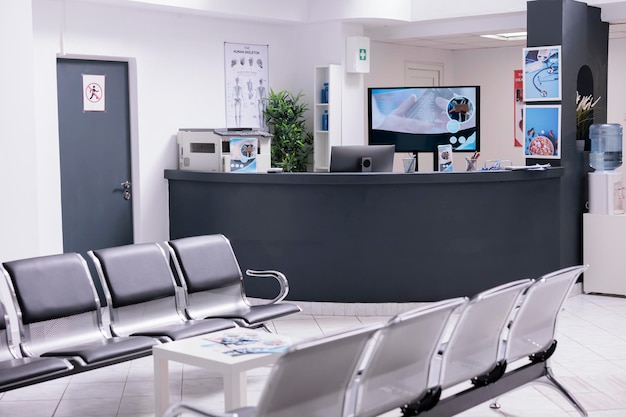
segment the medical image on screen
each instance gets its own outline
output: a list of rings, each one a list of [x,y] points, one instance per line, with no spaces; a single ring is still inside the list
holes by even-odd
[[[369,144],[396,144],[396,151],[421,152],[435,152],[438,145],[449,144],[457,151],[463,150],[478,151],[479,104],[479,86],[469,86],[465,87],[421,87],[369,88]]]

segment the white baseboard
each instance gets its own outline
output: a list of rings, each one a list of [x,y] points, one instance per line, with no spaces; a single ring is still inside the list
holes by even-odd
[[[321,316],[393,316],[413,309],[426,303],[422,302],[392,303],[348,303],[326,302],[296,301],[286,301],[297,304],[302,310],[302,314]],[[570,294],[570,297],[582,294],[582,283],[575,284]],[[249,298],[248,301],[252,304],[258,304],[267,302],[267,300]]]

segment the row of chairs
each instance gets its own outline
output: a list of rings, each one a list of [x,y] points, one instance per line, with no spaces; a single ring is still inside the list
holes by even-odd
[[[264,304],[250,305],[245,296],[242,273],[229,241],[222,235],[207,235],[173,240],[163,244],[151,243],[130,245],[91,251],[87,253],[94,263],[108,303],[105,308],[101,303],[86,261],[79,253],[69,253],[4,262],[1,267],[11,296],[0,307],[0,392],[144,356],[150,355],[154,345],[240,326],[261,328],[269,320],[302,311],[297,305],[283,301],[289,291],[285,275],[275,271],[246,271],[250,277],[274,277],[280,285],[278,297]],[[6,308],[13,307],[17,322],[17,330],[12,330]],[[108,324],[103,318],[104,309],[108,310]],[[14,343],[13,332],[18,335],[19,343]]]
[[[433,303],[399,315],[384,324],[360,328],[297,344],[280,357],[273,367],[257,406],[233,410],[226,413],[213,413],[186,403],[173,404],[164,416],[192,415],[210,417],[276,417],[309,416],[340,417],[344,416],[373,417],[401,407],[404,416],[451,416],[484,402],[531,383],[543,383],[557,390],[585,417],[586,412],[580,404],[555,378],[550,368],[549,359],[556,347],[555,333],[557,318],[568,294],[585,267],[575,265],[532,280],[519,280],[485,291],[471,298],[455,298]],[[491,406],[497,408],[497,400]]]

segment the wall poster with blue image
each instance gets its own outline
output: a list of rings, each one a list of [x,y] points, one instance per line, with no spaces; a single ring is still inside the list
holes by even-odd
[[[561,46],[543,46],[541,47],[529,47],[523,49],[523,69],[524,73],[523,82],[523,99],[525,102],[534,101],[561,101],[561,80],[560,76],[561,56]]]
[[[561,109],[561,105],[529,105],[525,107],[524,128],[525,142],[523,148],[525,158],[533,158],[560,159]]]

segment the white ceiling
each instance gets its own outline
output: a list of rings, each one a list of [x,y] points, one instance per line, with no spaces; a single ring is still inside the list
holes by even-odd
[[[184,14],[192,14],[242,20],[286,24],[302,24],[329,21],[341,21],[363,25],[364,35],[374,41],[449,50],[459,50],[479,48],[490,48],[527,45],[525,40],[507,41],[484,38],[479,35],[526,31],[526,0],[520,0],[450,0],[435,2],[431,0],[239,0],[220,1],[210,0],[65,0],[70,1],[83,1],[168,11]],[[601,8],[602,20],[610,23],[610,38],[626,38],[626,0],[588,0],[584,3]]]
[[[502,33],[503,32],[485,31],[476,31],[474,32],[467,32],[460,34],[440,35],[400,38],[385,40],[381,39],[380,41],[385,42],[438,49],[453,50],[462,50],[480,48],[492,48],[514,46],[518,46],[522,47],[526,46],[526,40],[499,40],[481,37],[481,35]],[[609,24],[609,39],[626,38],[626,22],[618,22]],[[520,32],[526,30],[525,26],[510,29],[511,32]]]

